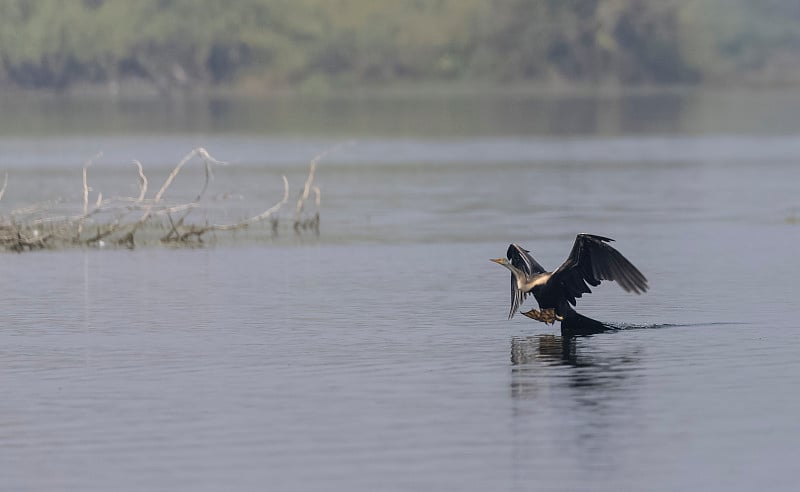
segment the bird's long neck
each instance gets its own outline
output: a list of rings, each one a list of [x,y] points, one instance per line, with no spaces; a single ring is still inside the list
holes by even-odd
[[[546,284],[552,273],[549,272],[545,273],[540,273],[528,274],[510,265],[510,269],[514,275],[517,282],[518,288],[526,292],[532,291],[536,287]]]
[[[502,263],[503,267],[504,266],[511,271],[515,278],[519,281],[524,281],[528,278],[527,277],[526,273],[510,264],[511,263]]]
[[[531,282],[532,278],[527,274],[523,271],[510,264],[504,264],[504,266],[510,270],[514,276],[517,282],[519,288],[523,289],[525,285]]]

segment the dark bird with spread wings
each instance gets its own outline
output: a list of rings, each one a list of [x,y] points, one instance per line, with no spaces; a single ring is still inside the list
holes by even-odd
[[[646,292],[648,288],[647,280],[642,273],[619,252],[608,244],[614,239],[588,234],[578,234],[569,257],[554,271],[548,273],[523,247],[512,243],[507,250],[507,258],[499,258],[490,260],[511,270],[511,309],[509,315],[510,320],[530,293],[539,304],[540,310],[533,309],[523,314],[533,319],[547,323],[553,323],[557,320],[562,321],[567,317],[578,316],[587,322],[600,323],[577,314],[572,307],[583,294],[592,292],[589,286],[595,287],[605,280],[617,282],[625,291],[640,294]]]

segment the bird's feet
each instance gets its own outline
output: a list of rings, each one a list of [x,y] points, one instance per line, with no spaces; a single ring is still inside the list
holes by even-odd
[[[540,310],[533,309],[527,312],[522,312],[523,315],[535,320],[543,322],[547,324],[553,324],[556,320],[560,321],[564,318],[557,315],[554,308],[549,308]]]

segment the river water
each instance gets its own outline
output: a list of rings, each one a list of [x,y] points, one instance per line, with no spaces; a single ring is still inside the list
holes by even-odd
[[[0,169],[10,175],[0,212],[57,199],[52,213],[80,211],[82,204],[81,166],[101,150],[104,154],[89,168],[92,193],[136,195],[136,172],[129,160],[141,160],[153,183],[160,183],[182,156],[199,145],[229,165],[216,168],[207,212],[231,221],[257,213],[279,199],[285,174],[294,200],[314,155],[341,142],[351,143],[319,162],[315,181],[322,193],[319,236],[283,228],[274,235],[244,233],[218,237],[199,247],[88,248],[0,254],[0,385],[0,473],[3,490],[754,490],[794,490],[800,445],[800,344],[797,299],[800,187],[800,94],[785,92],[680,93],[613,95],[408,96],[308,100],[147,102],[44,99],[1,101]],[[565,258],[578,231],[606,235],[648,277],[652,290],[639,297],[605,284],[579,301],[578,311],[621,328],[613,332],[564,341],[558,329],[518,316],[508,321],[508,272],[487,260],[503,255],[509,242],[522,243],[545,267],[554,268]],[[177,198],[193,196],[202,182],[202,168],[189,166],[170,190]],[[279,213],[291,220],[293,203]]]

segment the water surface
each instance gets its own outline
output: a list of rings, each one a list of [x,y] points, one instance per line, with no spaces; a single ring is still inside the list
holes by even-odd
[[[95,188],[121,194],[136,190],[131,158],[141,159],[157,183],[189,149],[200,144],[232,165],[216,170],[215,190],[242,195],[211,210],[234,218],[256,211],[279,196],[281,173],[288,176],[296,194],[311,156],[339,140],[358,141],[320,164],[317,179],[323,193],[320,237],[281,230],[277,237],[235,236],[198,249],[73,250],[1,255],[0,275],[4,280],[0,334],[0,469],[5,487],[15,490],[140,490],[145,489],[398,490],[423,489],[504,490],[792,490],[794,457],[800,452],[796,286],[800,230],[792,219],[798,202],[797,122],[784,112],[762,113],[762,125],[745,118],[756,107],[790,107],[791,94],[720,99],[670,95],[672,104],[642,96],[640,113],[629,100],[515,100],[447,101],[455,113],[443,117],[441,104],[410,106],[406,130],[385,119],[393,103],[338,102],[345,121],[338,130],[324,131],[330,114],[319,108],[296,118],[317,123],[236,126],[255,116],[238,106],[194,130],[192,117],[167,124],[160,136],[147,131],[123,108],[114,118],[124,131],[104,131],[80,118],[75,132],[58,132],[30,115],[31,132],[4,131],[0,141],[0,165],[9,171],[9,187],[0,211],[60,195],[64,209],[81,207],[80,165],[100,149],[105,156],[90,169]],[[565,342],[557,329],[518,316],[508,322],[508,272],[490,262],[513,241],[526,245],[543,265],[552,269],[565,258],[577,231],[607,235],[650,278],[651,292],[637,297],[606,284],[579,302],[578,311],[622,328],[617,331]],[[186,170],[175,196],[192,196],[203,177],[200,167]],[[513,132],[495,112],[515,121],[549,121],[546,131],[525,125]],[[610,130],[595,124],[578,125],[581,114],[592,121],[626,121]],[[552,107],[544,118],[533,107]],[[459,119],[471,111],[473,124]]]

